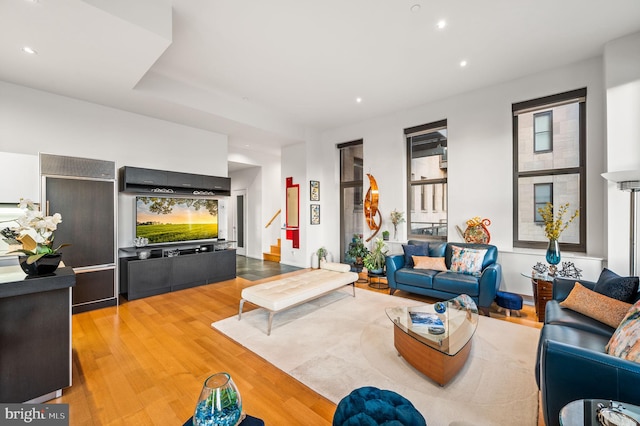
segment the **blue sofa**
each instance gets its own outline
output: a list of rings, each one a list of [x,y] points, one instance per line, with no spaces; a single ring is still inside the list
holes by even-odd
[[[547,302],[545,312],[545,323],[541,331],[538,348],[535,376],[541,393],[542,412],[546,426],[559,425],[559,412],[569,402],[582,399],[606,399],[640,405],[640,393],[637,388],[640,381],[640,364],[613,356],[606,353],[605,348],[616,329],[594,319],[562,306],[559,303],[567,298],[577,281],[589,290],[594,290],[596,283],[582,280],[555,278],[553,283],[552,300]],[[640,299],[640,293],[636,293],[628,302],[634,302]]]
[[[497,263],[498,250],[494,245],[463,243],[438,243],[410,240],[407,245],[423,245],[428,256],[433,257],[444,257],[447,269],[451,269],[452,246],[473,249],[487,249],[483,262],[481,274],[477,276],[448,271],[438,271],[427,269],[416,269],[406,264],[405,255],[392,255],[386,257],[386,271],[391,295],[397,290],[403,290],[408,292],[446,300],[453,298],[461,294],[466,294],[472,298],[482,313],[488,316],[490,307],[496,296],[502,277],[501,265]]]

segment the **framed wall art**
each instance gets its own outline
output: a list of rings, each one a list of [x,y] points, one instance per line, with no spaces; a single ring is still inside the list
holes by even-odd
[[[311,207],[310,212],[310,221],[311,225],[319,225],[320,223],[320,205],[318,204],[311,204],[310,207]]]
[[[310,180],[310,201],[319,201],[320,199],[319,186],[319,181]]]

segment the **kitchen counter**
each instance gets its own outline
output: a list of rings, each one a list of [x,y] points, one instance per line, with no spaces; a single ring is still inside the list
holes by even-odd
[[[62,389],[71,386],[71,290],[76,281],[73,269],[69,267],[58,268],[55,273],[37,277],[27,277],[18,265],[0,266],[0,403],[44,402],[61,395]]]

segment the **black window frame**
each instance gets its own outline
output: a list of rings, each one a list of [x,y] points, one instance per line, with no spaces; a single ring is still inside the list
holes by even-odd
[[[413,180],[411,167],[412,159],[412,137],[418,134],[423,133],[435,132],[442,129],[447,129],[447,147],[448,145],[448,132],[447,119],[437,121],[404,129],[404,133],[406,140],[406,147],[407,175],[406,179],[407,185],[406,189],[407,193],[407,215],[406,219],[407,225],[407,233],[408,239],[412,239],[438,241],[447,241],[448,235],[448,211],[445,207],[447,220],[446,225],[446,235],[436,235],[416,234],[412,233],[412,206],[413,201],[412,192],[412,186],[418,186],[431,185],[435,188],[437,184],[447,185],[446,198],[446,208],[448,205],[448,173],[446,178],[430,179],[423,179]],[[449,151],[445,151],[444,158],[445,162]],[[432,211],[436,206],[432,206]]]
[[[583,88],[512,104],[513,167],[513,247],[526,248],[547,248],[548,241],[537,241],[519,240],[518,215],[519,202],[518,183],[519,179],[525,177],[552,176],[567,174],[579,174],[579,195],[580,201],[577,207],[580,213],[577,219],[579,223],[579,243],[560,243],[561,249],[574,252],[586,252],[587,242],[586,226],[587,222],[587,201],[586,180],[587,176],[586,163],[586,150],[587,142],[586,121],[587,117],[586,108],[587,89]],[[528,171],[519,171],[518,117],[521,113],[568,104],[578,102],[579,120],[579,144],[578,166],[574,167]]]
[[[553,151],[553,110],[544,111],[533,114],[533,133],[534,131],[533,140],[533,147],[534,153],[538,154],[543,153],[548,153]],[[549,147],[545,149],[537,149],[537,135],[543,133],[549,133]],[[536,117],[544,116],[548,117],[549,125],[549,129],[544,131],[538,131],[536,128]]]

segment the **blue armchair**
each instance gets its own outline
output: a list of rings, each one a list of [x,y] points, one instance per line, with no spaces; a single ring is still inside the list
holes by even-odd
[[[483,314],[489,315],[489,308],[494,300],[500,285],[502,274],[501,265],[497,263],[498,250],[494,245],[462,243],[429,243],[411,240],[408,245],[424,245],[426,254],[431,257],[444,257],[446,268],[451,269],[452,249],[453,245],[465,248],[487,250],[482,265],[482,270],[479,276],[447,271],[438,271],[427,269],[416,269],[407,264],[406,255],[391,255],[386,258],[387,279],[390,287],[390,294],[400,290],[445,300],[453,298],[461,294],[466,294],[470,296]]]

